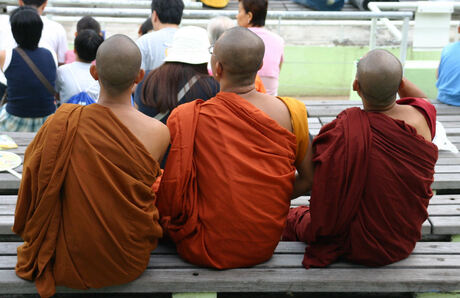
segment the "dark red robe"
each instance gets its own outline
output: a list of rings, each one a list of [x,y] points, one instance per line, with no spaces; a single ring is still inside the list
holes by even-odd
[[[302,207],[291,209],[288,218],[288,223],[283,235],[284,240],[300,240],[309,243],[305,253],[303,264],[306,268],[327,266],[341,257],[350,261],[370,266],[378,266],[396,262],[409,256],[421,236],[421,226],[427,218],[427,207],[432,194],[431,186],[438,154],[437,147],[416,133],[415,129],[402,121],[391,118],[381,113],[366,112],[358,108],[352,108],[344,111],[332,122],[323,127],[313,143],[315,172],[310,207]],[[398,101],[398,104],[409,104],[416,107],[425,117],[434,137],[436,113],[434,106],[421,99],[407,98]]]

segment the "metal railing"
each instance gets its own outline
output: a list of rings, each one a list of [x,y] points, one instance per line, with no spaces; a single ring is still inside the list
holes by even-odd
[[[376,34],[377,20],[383,19],[403,20],[400,43],[400,59],[403,64],[406,60],[409,25],[409,21],[413,18],[413,12],[386,12],[360,11],[356,12],[340,11],[329,12],[327,11],[268,11],[266,19],[278,21],[278,28],[280,28],[282,20],[372,20],[371,24],[369,46],[372,49],[376,47]],[[49,15],[64,16],[85,16],[127,18],[146,18],[151,15],[150,9],[147,9],[149,1],[140,1],[130,0],[120,1],[110,0],[106,1],[100,0],[48,0],[50,5],[46,7],[45,14]],[[183,19],[209,19],[218,16],[227,16],[233,18],[237,16],[237,11],[231,10],[201,10],[185,9],[183,15]],[[96,5],[103,2],[103,6],[111,6],[109,7],[59,7],[51,5],[69,5],[74,2],[83,5]],[[16,0],[0,0],[0,5],[9,4],[13,2],[17,4]],[[18,6],[6,6],[8,14]],[[145,6],[146,8],[125,8],[125,6],[134,7]],[[128,6],[135,1],[137,6],[134,5]]]

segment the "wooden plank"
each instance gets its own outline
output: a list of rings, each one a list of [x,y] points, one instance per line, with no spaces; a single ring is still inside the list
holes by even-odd
[[[417,242],[417,243],[412,255],[423,254],[435,255],[450,254],[455,254],[460,255],[460,242]],[[304,255],[306,244],[302,242],[292,241],[280,241],[274,253],[279,255],[288,254],[297,254]],[[15,256],[17,252],[16,248],[24,242],[0,242],[0,255],[6,255]],[[163,255],[167,254],[176,255],[176,250],[174,245],[159,244],[159,246],[151,253],[154,254]]]
[[[0,195],[0,205],[3,204],[10,204],[15,205],[17,201],[17,196],[15,195]]]
[[[432,216],[458,216],[458,220],[460,224],[460,204],[458,205],[429,205],[428,210],[429,215]]]
[[[421,292],[428,291],[451,292],[460,290],[460,269],[429,269],[425,270],[417,269],[325,269],[289,269],[267,270],[253,268],[226,270],[221,271],[197,268],[180,270],[166,269],[153,269],[145,271],[139,278],[128,284],[100,289],[93,289],[82,291],[58,287],[58,293],[138,293],[203,292],[338,292]],[[34,284],[17,277],[13,270],[0,270],[0,287],[3,294],[30,294],[37,293]]]
[[[14,233],[11,230],[12,227],[14,222],[14,216],[0,216],[0,235],[10,235]]]
[[[419,268],[422,269],[434,268],[438,269],[440,268],[451,269],[455,268],[460,270],[460,255],[428,255],[412,255],[405,259],[395,263],[385,266],[386,269],[392,268],[409,269]],[[267,269],[275,269],[286,268],[299,269],[303,268],[302,262],[303,258],[303,254],[290,254],[280,255],[276,254],[269,260],[261,264],[255,266],[252,268]],[[196,266],[183,260],[176,255],[152,255],[147,268],[152,269],[179,269],[194,268]],[[0,270],[14,269],[17,261],[17,256],[0,256]],[[338,262],[330,265],[329,268],[360,268],[365,269],[366,267],[361,265],[353,264],[346,262]]]
[[[451,235],[460,234],[459,232],[460,228],[460,221],[459,217],[434,216],[430,216],[429,219],[432,225],[432,233],[438,235]]]

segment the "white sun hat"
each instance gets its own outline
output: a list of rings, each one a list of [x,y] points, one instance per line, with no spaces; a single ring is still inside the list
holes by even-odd
[[[191,26],[186,26],[178,29],[175,34],[171,46],[167,50],[165,62],[180,62],[190,64],[199,64],[208,63],[211,55],[209,52],[210,43],[208,37],[207,31],[201,27]]]

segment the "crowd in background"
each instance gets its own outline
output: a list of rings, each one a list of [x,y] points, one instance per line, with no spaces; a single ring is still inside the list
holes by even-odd
[[[3,91],[2,106],[0,112],[0,130],[9,131],[37,131],[48,117],[62,103],[90,104],[98,101],[99,84],[93,77],[90,69],[94,62],[98,48],[104,39],[104,32],[98,22],[90,16],[83,17],[77,23],[73,50],[68,50],[65,30],[62,25],[43,16],[43,12],[47,4],[46,0],[19,0],[20,7],[13,12],[8,21],[3,20],[0,32],[0,83]],[[197,99],[206,100],[215,96],[219,91],[219,85],[213,78],[209,63],[212,52],[212,46],[220,35],[226,30],[237,25],[248,28],[264,40],[266,50],[263,65],[259,72],[255,82],[257,90],[273,95],[277,95],[279,74],[282,66],[284,42],[282,38],[264,28],[268,5],[267,0],[243,0],[239,2],[239,11],[236,22],[226,17],[218,17],[210,20],[206,30],[200,27],[190,26],[180,27],[184,5],[182,0],[152,1],[152,16],[139,26],[139,38],[135,41],[142,55],[142,67],[146,73],[143,81],[133,90],[132,103],[140,111],[165,123],[172,109],[181,104]],[[28,63],[19,53],[21,48],[30,59]],[[31,26],[35,30],[23,30]]]

